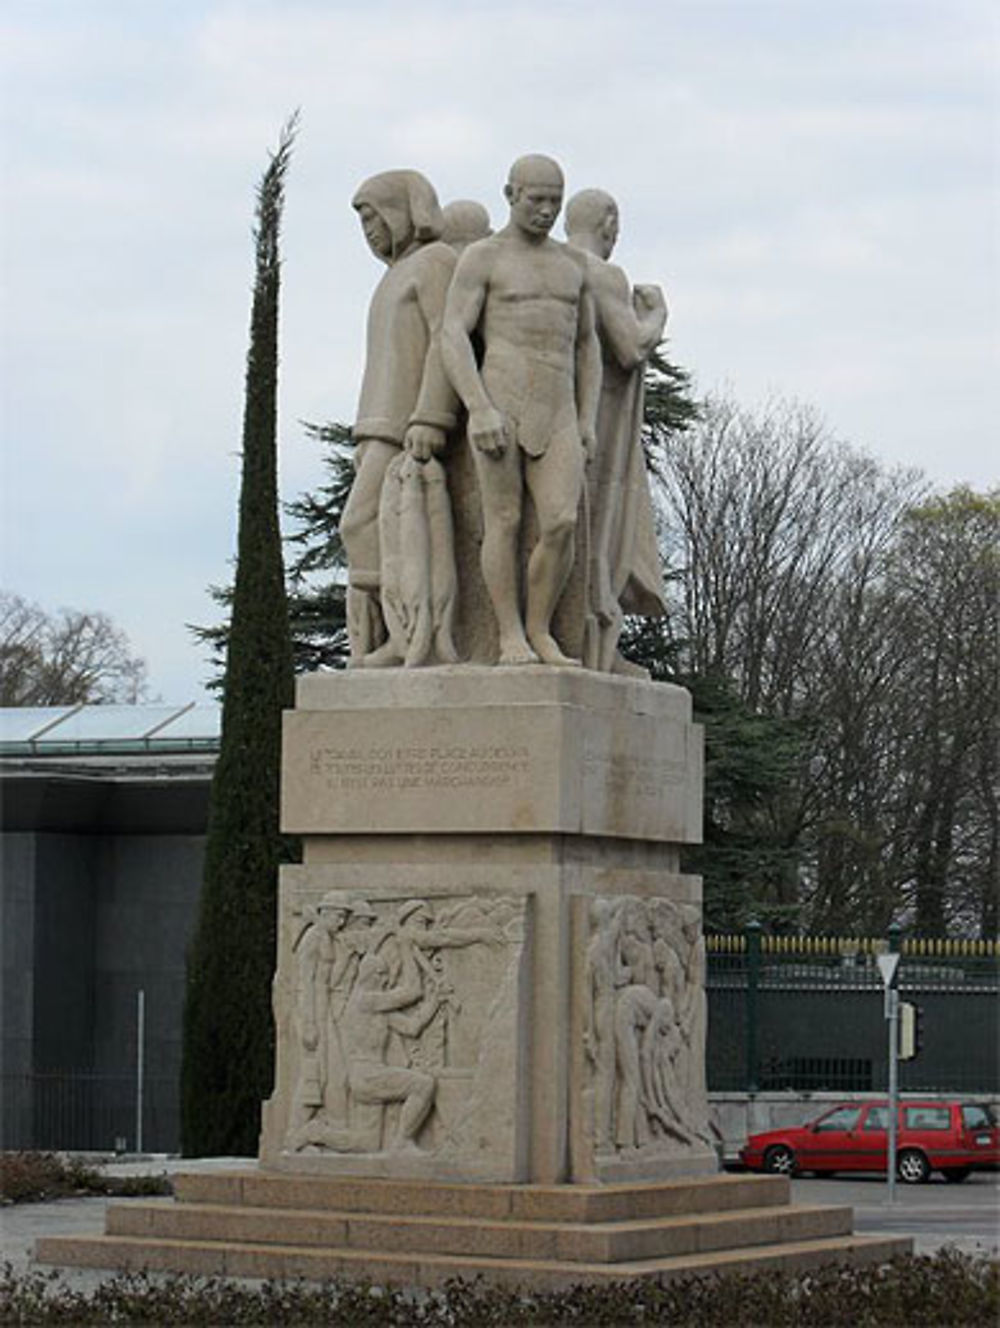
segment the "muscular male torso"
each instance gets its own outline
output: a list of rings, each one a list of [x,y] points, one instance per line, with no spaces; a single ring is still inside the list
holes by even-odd
[[[488,262],[487,286],[481,325],[486,351],[481,373],[484,385],[495,406],[507,417],[522,451],[532,458],[543,455],[554,438],[580,440],[575,389],[575,357],[584,277],[580,264],[562,244],[549,240],[540,245],[526,245],[503,235],[481,242]]]

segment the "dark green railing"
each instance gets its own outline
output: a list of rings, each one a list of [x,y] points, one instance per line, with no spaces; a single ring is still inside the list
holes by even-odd
[[[882,984],[876,957],[892,949],[901,953],[900,990],[920,1010],[923,1045],[916,1059],[901,1064],[901,1087],[905,1090],[1000,1095],[1000,1025],[1000,942],[993,940],[937,940],[902,937],[895,928],[885,937],[771,936],[753,922],[741,933],[706,936],[709,1013],[708,1083],[716,1091],[883,1091],[886,1085],[888,1058]]]

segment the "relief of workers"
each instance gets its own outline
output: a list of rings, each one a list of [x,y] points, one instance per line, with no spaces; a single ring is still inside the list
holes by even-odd
[[[432,650],[449,662],[457,658],[449,635],[455,588],[450,522],[443,471],[437,459],[455,422],[457,400],[441,364],[439,339],[446,294],[455,264],[455,250],[440,240],[444,222],[433,186],[417,171],[395,170],[375,175],[359,188],[352,201],[372,253],[388,267],[372,297],[368,315],[365,369],[354,428],[356,475],[339,529],[348,558],[347,622],[352,666],[423,663]],[[421,553],[407,570],[406,544],[414,527],[420,532]],[[394,461],[394,493],[379,523],[384,481]],[[384,536],[397,543],[387,579],[382,541]],[[414,462],[402,473],[399,459],[404,451]]]

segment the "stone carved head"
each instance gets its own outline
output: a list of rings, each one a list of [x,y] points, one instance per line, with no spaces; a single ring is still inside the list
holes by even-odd
[[[562,170],[552,158],[539,154],[531,154],[518,158],[511,166],[504,192],[510,207],[511,224],[529,238],[544,239],[552,229],[562,205],[564,182]]]
[[[367,925],[373,924],[377,916],[374,909],[368,900],[358,897],[349,899],[348,908],[353,922],[361,922]]]
[[[590,248],[605,260],[610,257],[618,237],[619,227],[619,216],[617,204],[611,195],[601,189],[586,189],[575,194],[566,205],[565,227],[570,243],[584,241],[583,247]]]
[[[476,240],[488,237],[492,232],[490,217],[486,208],[475,200],[454,200],[445,206],[442,211],[444,226],[441,239],[459,252]]]
[[[434,187],[421,173],[413,170],[392,170],[372,176],[359,187],[352,200],[352,205],[359,215],[366,238],[374,254],[390,266],[403,256],[415,245],[423,244],[440,238],[445,223]]]
[[[317,911],[325,922],[343,926],[350,911],[349,903],[346,896],[338,891],[328,891],[318,902]]]
[[[431,924],[432,919],[426,901],[419,899],[411,899],[400,906],[398,914],[398,924],[401,928],[404,924],[421,929],[427,929]]]

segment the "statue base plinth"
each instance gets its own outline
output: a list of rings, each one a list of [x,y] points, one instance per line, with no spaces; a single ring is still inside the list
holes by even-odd
[[[130,1200],[108,1208],[104,1236],[47,1236],[37,1242],[36,1259],[65,1266],[166,1271],[207,1276],[323,1280],[333,1278],[412,1287],[440,1287],[461,1278],[541,1292],[639,1279],[662,1280],[727,1273],[752,1274],[761,1270],[805,1270],[831,1264],[881,1263],[912,1251],[911,1237],[854,1236],[850,1207],[790,1206],[787,1177],[724,1176],[651,1185],[541,1187],[307,1178],[258,1170],[176,1175],[173,1202]]]
[[[287,714],[283,768],[283,829],[303,837],[303,864],[282,870],[275,1003],[277,1050],[275,1091],[264,1110],[260,1160],[269,1168],[306,1175],[533,1183],[649,1181],[716,1171],[704,1083],[704,1005],[699,881],[678,871],[679,846],[701,835],[702,741],[684,689],[577,670],[533,667],[330,673],[301,679],[296,710]]]

